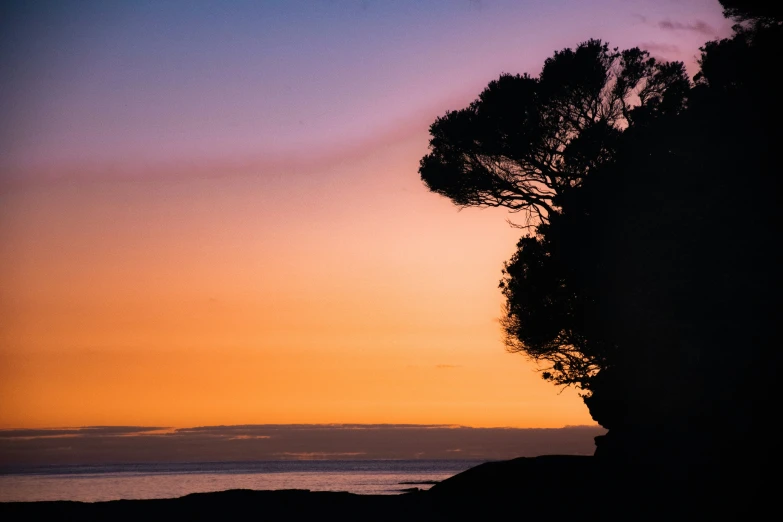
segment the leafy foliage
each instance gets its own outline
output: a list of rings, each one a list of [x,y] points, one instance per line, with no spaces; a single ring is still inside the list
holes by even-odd
[[[546,61],[539,76],[504,74],[490,84],[469,107],[458,111],[450,111],[431,126],[430,152],[421,161],[419,171],[424,182],[430,190],[450,198],[457,206],[503,206],[514,212],[525,211],[529,228],[545,221],[560,208],[559,198],[571,189],[580,186],[590,171],[610,160],[616,148],[619,134],[638,117],[643,118],[656,113],[677,111],[682,109],[689,85],[682,63],[660,63],[638,48],[618,52],[599,40],[588,40],[576,48],[559,51]]]

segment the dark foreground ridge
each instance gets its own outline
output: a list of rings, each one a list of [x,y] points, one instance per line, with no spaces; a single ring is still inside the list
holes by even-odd
[[[745,474],[730,482],[718,477],[692,476],[668,480],[636,470],[621,472],[615,467],[610,469],[596,457],[552,455],[482,464],[441,482],[427,491],[414,491],[396,496],[362,495],[339,492],[313,492],[305,490],[256,491],[250,490],[233,490],[215,493],[200,493],[174,499],[130,500],[90,503],[64,501],[52,502],[0,503],[0,518],[7,521],[16,520],[227,520],[250,517],[256,520],[352,520],[407,521],[537,519],[563,520],[653,520],[670,518],[703,520],[716,518],[747,519],[762,509],[761,500],[766,497],[759,486],[757,476]]]

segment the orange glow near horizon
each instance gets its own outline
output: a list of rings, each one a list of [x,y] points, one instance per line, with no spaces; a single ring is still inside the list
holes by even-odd
[[[423,135],[386,149],[382,156],[358,161],[316,192],[303,186],[299,200],[278,198],[277,189],[254,177],[170,181],[62,183],[7,192],[3,207],[2,271],[9,276],[2,297],[2,363],[0,424],[1,428],[124,424],[177,426],[259,423],[442,423],[482,426],[554,427],[592,422],[575,392],[562,393],[543,381],[523,358],[504,353],[497,322],[502,298],[497,288],[502,261],[509,257],[519,232],[505,225],[503,212],[457,211],[446,201],[426,192],[414,174]],[[388,169],[371,178],[361,178],[371,162]],[[343,185],[353,184],[350,204],[337,199]]]

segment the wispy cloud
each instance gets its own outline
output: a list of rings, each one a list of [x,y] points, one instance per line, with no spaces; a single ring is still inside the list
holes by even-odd
[[[272,152],[202,158],[151,159],[119,157],[112,160],[46,161],[39,162],[32,159],[16,163],[0,155],[0,190],[63,182],[91,182],[103,180],[126,181],[146,181],[160,179],[208,179],[232,177],[260,177],[283,172],[288,173],[295,172],[300,175],[318,173],[329,167],[348,161],[357,161],[375,154],[379,150],[415,137],[426,137],[426,130],[432,119],[446,107],[462,104],[471,97],[466,94],[435,104],[425,110],[390,123],[357,141],[333,147],[313,147],[309,150],[294,152],[287,150]]]
[[[682,22],[665,19],[658,23],[659,28],[666,30],[679,31],[692,31],[711,37],[715,36],[717,32],[712,26],[701,20],[697,20],[693,22]]]
[[[654,53],[657,52],[664,53],[679,54],[680,48],[676,45],[664,43],[656,42],[644,42],[638,45],[640,48]]]
[[[292,458],[295,460],[312,460],[335,459],[339,459],[352,458],[365,455],[367,454],[364,452],[284,452],[276,454],[277,455],[288,458]]]

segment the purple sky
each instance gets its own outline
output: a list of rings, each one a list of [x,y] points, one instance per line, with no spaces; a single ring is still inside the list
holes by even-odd
[[[254,167],[260,159],[287,162],[342,153],[373,145],[396,133],[421,133],[436,115],[465,104],[502,71],[537,73],[543,60],[555,50],[595,36],[622,47],[641,45],[661,57],[686,61],[692,68],[699,44],[714,36],[727,34],[729,23],[721,18],[718,0],[664,1],[621,0],[575,1],[310,1],[252,2],[66,1],[4,2],[2,20],[0,127],[1,175],[28,178],[42,175],[41,167],[58,177],[78,167],[83,177],[121,171],[133,178],[146,168],[181,165],[187,176],[188,166],[208,161],[241,172],[243,162]]]

